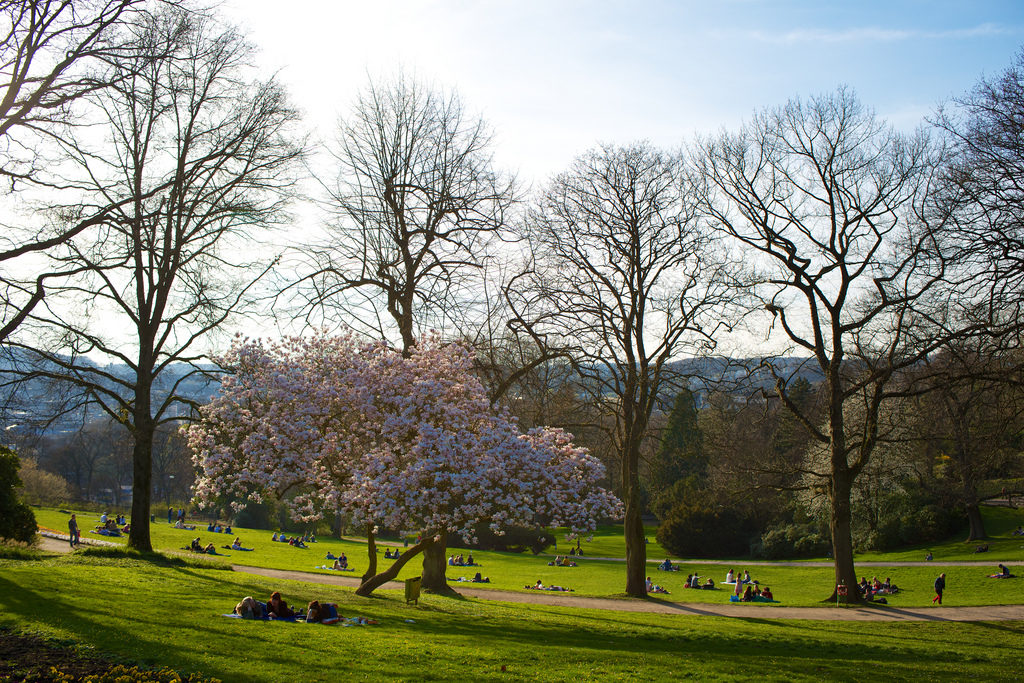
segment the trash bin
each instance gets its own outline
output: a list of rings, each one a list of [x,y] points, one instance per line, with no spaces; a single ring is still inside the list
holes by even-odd
[[[414,602],[418,605],[418,600],[421,588],[421,577],[413,577],[405,580],[405,598],[407,603]]]
[[[836,592],[837,608],[841,604],[848,604],[847,595],[848,595],[847,586],[842,582],[836,586]]]

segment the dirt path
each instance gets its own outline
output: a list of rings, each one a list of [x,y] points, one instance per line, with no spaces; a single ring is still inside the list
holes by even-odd
[[[965,607],[902,608],[883,606],[840,608],[830,607],[787,607],[747,604],[683,604],[654,599],[645,600],[596,598],[544,592],[528,593],[473,588],[460,584],[453,584],[453,588],[464,596],[484,600],[633,612],[642,612],[691,616],[712,616],[775,619],[803,619],[837,621],[999,621],[1024,619],[1024,605]],[[306,572],[277,570],[237,565],[232,565],[233,570],[267,577],[333,585],[354,587],[360,583],[358,577],[326,575]],[[381,587],[387,589],[403,589],[404,583],[393,581]]]
[[[491,601],[620,611],[671,614],[686,616],[711,616],[774,619],[802,619],[836,621],[939,621],[954,622],[1024,620],[1024,605],[960,607],[904,608],[883,606],[840,608],[832,607],[788,607],[750,604],[683,604],[654,599],[647,600],[596,598],[544,592],[526,593],[484,589],[457,584],[452,587],[465,597]],[[273,578],[340,586],[354,587],[359,585],[359,577],[269,569],[240,565],[231,565],[234,571]],[[57,538],[41,536],[40,546],[44,551],[66,553],[71,551],[67,541]],[[402,582],[392,581],[381,588],[401,590],[404,586]],[[887,563],[887,566],[921,566],[935,563]],[[974,565],[991,563],[960,562],[943,564]],[[88,538],[88,544],[113,545]],[[775,563],[807,566],[809,563]]]

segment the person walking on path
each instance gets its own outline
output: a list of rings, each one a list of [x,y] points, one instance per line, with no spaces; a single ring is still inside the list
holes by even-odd
[[[80,538],[79,529],[75,513],[72,513],[68,523],[69,533],[69,545],[73,548],[80,543]]]
[[[945,573],[941,573],[936,579],[934,583],[934,587],[936,594],[933,600],[933,604],[938,603],[941,607],[942,601],[942,596],[945,586]]]

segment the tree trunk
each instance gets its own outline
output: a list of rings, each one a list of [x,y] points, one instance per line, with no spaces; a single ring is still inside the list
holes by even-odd
[[[429,548],[433,543],[432,539],[428,540],[424,540],[409,548],[403,552],[400,556],[389,568],[382,572],[368,577],[364,575],[362,583],[355,591],[357,595],[364,596],[368,596],[377,588],[387,582],[392,580],[397,576],[404,565],[426,548]]]
[[[861,598],[856,588],[857,580],[853,554],[850,495],[851,485],[849,473],[844,470],[834,471],[831,489],[831,511],[830,525],[833,554],[835,587],[843,583],[847,588],[846,603],[861,603]],[[838,593],[834,587],[832,593],[827,601],[835,601]]]
[[[625,501],[624,533],[626,550],[626,594],[635,597],[646,598],[646,550],[643,526],[641,516],[642,512],[638,470],[639,457],[638,446],[630,440],[626,445],[626,450],[623,466]]]
[[[135,403],[132,417],[134,442],[133,451],[133,479],[131,519],[131,527],[128,540],[128,547],[145,552],[151,552],[150,515],[152,484],[152,455],[155,427],[151,412],[151,381],[140,363],[136,388]]]
[[[423,569],[421,586],[423,590],[434,593],[449,594],[456,594],[447,583],[446,576],[446,544],[447,534],[443,532],[438,534],[439,538],[425,546],[423,550]],[[428,533],[424,533],[424,538],[428,537]]]
[[[966,510],[969,523],[969,535],[965,542],[969,542],[987,538],[983,519],[978,502],[974,501],[966,505]]]
[[[364,583],[377,574],[377,551],[375,541],[375,536],[372,524],[366,524],[366,530],[368,557],[368,568],[361,578]]]

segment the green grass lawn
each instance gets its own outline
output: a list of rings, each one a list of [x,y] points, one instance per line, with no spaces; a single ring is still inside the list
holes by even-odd
[[[326,681],[340,678],[418,680],[654,680],[671,678],[793,680],[850,679],[1019,680],[1024,622],[976,623],[920,622],[893,623],[785,621],[672,616],[519,605],[427,596],[417,605],[407,605],[393,591],[362,599],[350,589],[267,579],[179,562],[151,562],[128,556],[98,557],[91,552],[36,560],[0,560],[0,625],[68,640],[84,648],[149,666],[166,666],[232,681]],[[276,588],[294,605],[314,598],[338,602],[343,615],[377,618],[377,626],[349,627],[243,621],[219,617],[246,594],[264,598]],[[956,581],[950,581],[951,605],[958,590]]]
[[[893,605],[907,607],[930,605],[932,582],[940,571],[947,572],[947,600],[949,605],[991,605],[1024,603],[1024,579],[1003,581],[986,578],[996,570],[996,562],[1024,558],[1024,537],[1008,535],[1020,520],[1024,522],[1024,511],[990,510],[992,533],[1002,532],[990,541],[993,548],[986,556],[968,553],[954,559],[991,559],[991,567],[952,567],[943,565],[941,559],[950,559],[935,549],[936,562],[926,567],[865,567],[860,572],[868,577],[891,578],[903,591],[889,600]],[[624,566],[623,562],[589,559],[599,553],[611,557],[624,555],[620,528],[602,528],[591,541],[583,543],[588,555],[578,559],[578,568],[549,567],[550,556],[500,552],[472,551],[480,567],[449,567],[448,578],[471,577],[478,571],[491,579],[490,589],[519,591],[541,579],[544,583],[567,586],[582,596],[621,597],[624,589]],[[729,568],[750,570],[753,578],[771,587],[780,604],[791,606],[815,606],[832,592],[832,568],[773,566],[745,566],[742,560],[711,565],[682,563],[682,572],[659,572],[650,566],[651,578],[671,591],[664,599],[689,603],[727,603],[731,587],[713,591],[682,589],[687,573],[697,571],[702,577],[722,581]],[[271,531],[234,528],[246,547],[256,547],[252,553],[220,549],[224,556],[209,557],[210,562],[335,574],[314,567],[327,563],[326,553],[346,553],[357,571],[345,574],[358,577],[367,565],[365,543],[323,538],[305,550],[270,541]],[[154,548],[166,551],[179,549],[196,536],[219,547],[230,543],[232,536],[207,532],[204,524],[194,532],[178,530],[158,519],[151,527]],[[39,525],[65,531],[69,514],[53,509],[35,509]],[[880,561],[924,558],[918,551],[859,556]],[[404,566],[399,579],[420,575],[422,566],[418,557]],[[96,513],[78,513],[82,529],[91,528],[100,518]],[[380,552],[378,561],[381,568],[390,562]],[[750,607],[771,609],[772,605],[760,604]],[[105,538],[86,533],[91,538]]]

